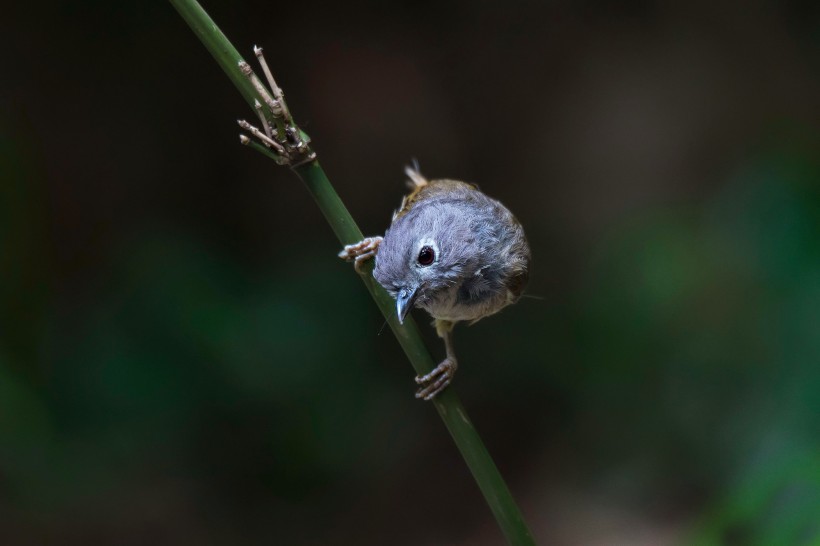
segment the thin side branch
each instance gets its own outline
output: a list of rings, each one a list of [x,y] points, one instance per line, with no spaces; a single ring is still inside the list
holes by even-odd
[[[239,71],[246,77],[262,100],[255,99],[253,105],[265,131],[263,132],[241,119],[239,123],[240,127],[247,131],[262,142],[265,146],[273,149],[278,157],[277,163],[297,166],[316,159],[316,154],[309,147],[303,132],[295,125],[285,102],[282,90],[277,86],[262,52],[261,48],[253,48],[272,90],[268,90],[254,72],[248,63],[241,59],[237,64]],[[270,125],[269,119],[277,126],[275,132]]]

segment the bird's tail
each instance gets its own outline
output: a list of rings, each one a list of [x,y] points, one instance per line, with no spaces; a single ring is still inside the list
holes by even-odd
[[[429,181],[421,174],[417,160],[413,158],[411,166],[405,166],[405,173],[408,177],[408,186],[412,189],[417,189],[427,185]]]

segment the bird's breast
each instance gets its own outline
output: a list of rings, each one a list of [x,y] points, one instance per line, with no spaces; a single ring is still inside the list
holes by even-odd
[[[475,282],[470,279],[448,289],[440,292],[419,302],[418,306],[426,310],[433,318],[455,322],[460,321],[475,321],[498,312],[511,302],[504,289],[492,290],[485,283],[480,289]]]

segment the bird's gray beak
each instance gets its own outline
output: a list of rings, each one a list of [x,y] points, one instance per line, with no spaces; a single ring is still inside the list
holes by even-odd
[[[400,324],[402,324],[406,316],[415,303],[418,293],[418,287],[407,287],[409,288],[404,288],[399,291],[396,297],[397,313]]]

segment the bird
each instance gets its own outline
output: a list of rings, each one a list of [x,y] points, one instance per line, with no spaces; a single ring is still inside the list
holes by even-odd
[[[451,383],[458,366],[453,344],[453,327],[460,322],[472,324],[503,309],[521,298],[528,282],[531,259],[531,252],[522,225],[504,205],[480,191],[476,185],[453,179],[426,179],[415,164],[405,168],[410,190],[392,216],[391,224],[383,236],[368,237],[357,243],[345,246],[338,257],[353,262],[357,271],[362,274],[365,260],[375,259],[372,276],[396,301],[396,311],[399,322],[403,323],[411,308],[418,307],[428,312],[438,335],[444,341],[446,358],[430,372],[415,379],[419,386],[415,397],[430,401]]]

